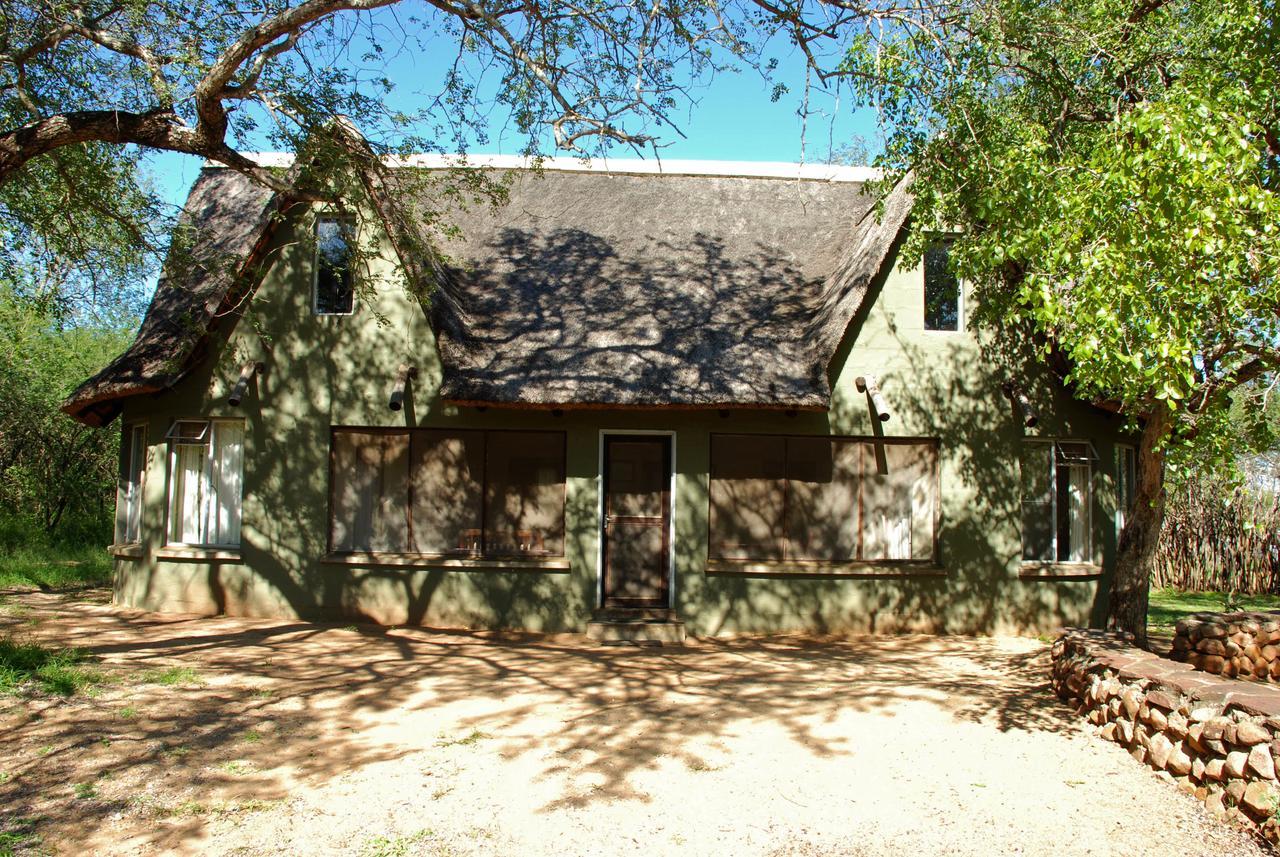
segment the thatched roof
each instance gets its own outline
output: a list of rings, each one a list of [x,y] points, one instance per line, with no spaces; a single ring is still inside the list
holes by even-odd
[[[119,400],[129,396],[157,392],[173,386],[194,364],[195,352],[232,289],[266,239],[276,205],[271,193],[228,169],[204,169],[195,182],[179,220],[178,230],[185,232],[183,250],[175,249],[170,257],[183,253],[181,261],[171,258],[158,285],[134,343],[107,366],[76,389],[61,407],[74,418],[92,425],[106,425],[120,410]]]
[[[829,404],[828,367],[837,347],[897,237],[911,206],[904,187],[889,196],[882,221],[860,182],[731,175],[653,174],[555,169],[516,175],[506,206],[451,212],[462,237],[438,242],[450,267],[432,313],[444,369],[442,396],[452,402],[533,407],[737,407],[823,409]],[[187,370],[215,310],[228,295],[228,277],[210,275],[205,267],[182,281],[162,284],[134,346],[70,397],[63,409],[80,419],[111,417],[119,397],[166,388]],[[193,189],[185,218],[201,228],[195,256],[220,255],[236,270],[249,264],[263,231],[267,195],[228,169],[206,169]]]

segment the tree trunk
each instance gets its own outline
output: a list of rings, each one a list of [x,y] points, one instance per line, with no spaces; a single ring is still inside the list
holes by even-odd
[[[1137,453],[1136,469],[1137,474],[1133,507],[1126,515],[1124,528],[1120,534],[1116,565],[1112,584],[1106,625],[1108,629],[1133,633],[1139,645],[1146,645],[1146,633],[1149,586],[1164,517],[1165,503],[1164,471],[1165,467],[1164,443],[1172,421],[1172,415],[1163,404],[1157,404],[1146,421]]]

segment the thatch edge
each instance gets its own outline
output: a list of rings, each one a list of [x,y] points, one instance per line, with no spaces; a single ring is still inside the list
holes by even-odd
[[[865,213],[860,221],[854,226],[836,267],[825,283],[821,303],[809,330],[813,343],[816,362],[823,367],[829,368],[851,324],[867,298],[872,281],[879,275],[899,236],[909,220],[914,199],[911,193],[915,173],[908,172],[885,196],[881,212],[874,207]]]

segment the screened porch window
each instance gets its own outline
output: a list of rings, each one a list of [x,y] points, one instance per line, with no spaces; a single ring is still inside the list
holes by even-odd
[[[118,490],[115,539],[116,544],[138,544],[141,540],[141,526],[143,490],[147,449],[147,425],[132,425],[126,427],[122,434],[122,444]]]
[[[710,487],[710,556],[715,559],[833,563],[867,561],[927,561],[936,559],[935,531],[938,509],[938,456],[935,442],[751,435],[713,435]]]
[[[238,547],[240,543],[244,426],[240,420],[177,420],[166,435],[170,445],[170,497],[168,543],[172,545],[211,547]]]
[[[1092,501],[1092,467],[1096,456],[1090,443],[1081,441],[1025,441],[1022,465],[1022,524],[1024,561],[1085,563],[1093,560],[1090,533],[1090,513]]]
[[[332,449],[332,484],[331,549],[337,552],[379,552],[486,557],[564,556],[565,435],[561,432],[414,429],[405,430],[334,429]]]

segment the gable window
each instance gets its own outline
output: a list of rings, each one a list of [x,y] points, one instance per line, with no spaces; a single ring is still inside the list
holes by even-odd
[[[951,240],[940,240],[930,245],[924,252],[924,326],[926,330],[939,331],[959,331],[961,326],[961,286],[950,265]]]
[[[354,223],[353,218],[323,215],[315,220],[314,300],[313,311],[319,315],[347,315],[353,313],[354,299],[352,269],[352,245],[354,233]]]
[[[330,545],[334,552],[380,552],[469,557],[558,557],[564,555],[565,479],[565,436],[564,432],[477,430],[395,429],[334,429],[332,444]]]
[[[1024,561],[1085,563],[1093,560],[1090,533],[1090,513],[1092,501],[1092,466],[1096,457],[1090,443],[1082,441],[1025,441],[1022,465],[1022,532]]]
[[[118,488],[115,539],[116,544],[138,544],[141,540],[142,499],[147,449],[147,428],[145,424],[127,426],[122,434],[122,444]]]
[[[938,454],[934,441],[750,435],[713,435],[711,440],[710,515],[710,556],[714,559],[827,563],[936,560],[936,522],[938,510]]]
[[[168,543],[172,545],[210,547],[238,547],[240,543],[244,427],[240,420],[177,420],[166,436],[170,446],[170,483]]]
[[[1116,450],[1117,467],[1116,474],[1116,488],[1117,492],[1116,519],[1117,533],[1123,530],[1128,514],[1132,511],[1136,495],[1136,451],[1134,447],[1129,445],[1117,445]]]

